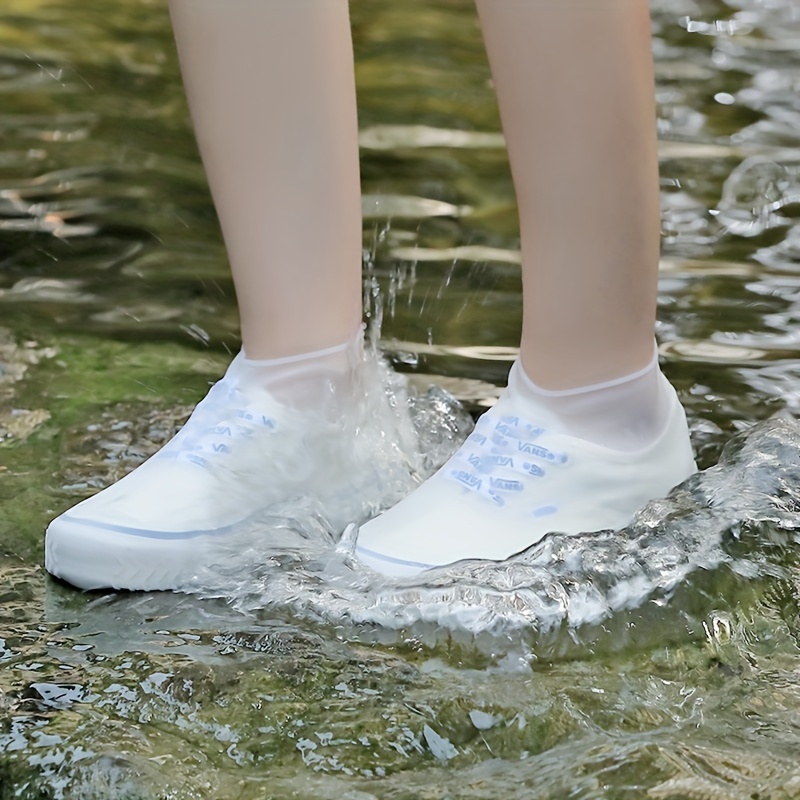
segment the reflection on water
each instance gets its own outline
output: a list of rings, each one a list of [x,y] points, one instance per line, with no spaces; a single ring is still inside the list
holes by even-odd
[[[336,542],[322,509],[282,508],[237,539],[184,594],[82,595],[45,578],[40,566],[43,524],[64,507],[128,471],[170,436],[237,347],[235,305],[222,245],[190,132],[164,6],[152,0],[9,0],[0,29],[0,593],[0,797],[40,798],[474,797],[787,798],[800,796],[797,565],[800,429],[792,418],[800,402],[798,267],[800,263],[800,11],[794,0],[653,0],[664,241],[658,330],[662,359],[687,408],[701,466],[708,469],[648,508],[623,532],[549,538],[504,564],[470,563],[398,584],[353,568],[350,536]],[[402,445],[409,485],[440,463],[470,424],[444,393],[426,391],[430,375],[474,411],[493,403],[515,353],[520,325],[519,252],[511,183],[474,10],[467,0],[406,0],[403,4],[352,2],[361,109],[368,314],[393,364],[419,387]]]

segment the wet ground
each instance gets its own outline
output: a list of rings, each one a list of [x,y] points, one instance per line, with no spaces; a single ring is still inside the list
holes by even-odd
[[[556,536],[502,567],[480,564],[402,584],[382,583],[348,572],[347,541],[337,549],[311,509],[299,525],[278,517],[263,521],[274,545],[236,549],[236,558],[182,594],[81,594],[46,578],[41,566],[43,528],[52,516],[123,474],[168,438],[238,347],[233,289],[186,114],[165,8],[152,0],[7,0],[0,26],[0,644],[0,798],[506,798],[800,798],[800,573],[795,555],[800,524],[800,361],[800,7],[792,0],[657,0],[653,6],[661,145],[664,248],[658,332],[663,364],[687,408],[701,467],[707,468],[668,500],[650,505],[627,532],[572,539]],[[424,395],[431,376],[476,412],[496,395],[514,356],[520,322],[519,271],[513,194],[474,9],[464,0],[352,2],[362,123],[367,305],[390,361],[424,391],[413,404],[418,440],[407,439],[406,456],[421,473],[465,432],[467,421],[442,394]]]

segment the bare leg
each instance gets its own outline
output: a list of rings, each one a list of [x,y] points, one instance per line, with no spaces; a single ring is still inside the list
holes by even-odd
[[[615,379],[644,367],[652,359],[659,255],[659,206],[655,117],[649,12],[647,0],[476,0],[495,82],[519,206],[523,258],[524,312],[521,361],[528,375],[543,388],[564,389]]]
[[[335,346],[353,338],[361,319],[361,235],[358,137],[352,49],[347,0],[170,0],[169,4],[195,130],[225,238],[238,297],[244,347],[249,358],[273,359]]]

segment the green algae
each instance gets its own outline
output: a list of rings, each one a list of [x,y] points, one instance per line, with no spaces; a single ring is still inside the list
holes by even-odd
[[[192,406],[223,371],[224,359],[175,346],[143,343],[132,348],[118,342],[89,340],[78,337],[68,343],[62,337],[48,346],[32,346],[22,351],[46,353],[46,358],[27,370],[24,379],[10,385],[2,406],[9,409],[47,408],[47,418],[24,438],[10,437],[0,445],[3,469],[0,473],[0,490],[4,501],[0,506],[1,549],[6,558],[41,563],[44,524],[59,512],[120,476],[157,449],[176,430]]]

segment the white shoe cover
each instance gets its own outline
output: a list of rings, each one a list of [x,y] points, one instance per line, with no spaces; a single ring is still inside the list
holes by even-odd
[[[214,385],[175,437],[150,459],[116,483],[57,517],[47,528],[45,554],[46,570],[82,589],[115,588],[138,590],[172,589],[193,575],[202,562],[206,540],[236,530],[273,504],[299,496],[321,496],[332,491],[341,471],[336,468],[336,452],[346,452],[351,436],[320,414],[295,411],[277,402],[269,391],[250,380],[246,360],[239,354],[222,380]]]
[[[401,577],[466,559],[504,560],[534,544],[551,531],[572,533],[625,527],[638,509],[651,499],[662,496],[696,470],[684,411],[671,385],[658,373],[667,401],[665,427],[649,446],[636,450],[615,449],[552,430],[549,412],[536,410],[522,384],[526,378],[516,363],[509,376],[509,385],[494,407],[479,419],[474,430],[454,456],[440,470],[396,506],[360,527],[355,554],[362,563],[385,575]]]

